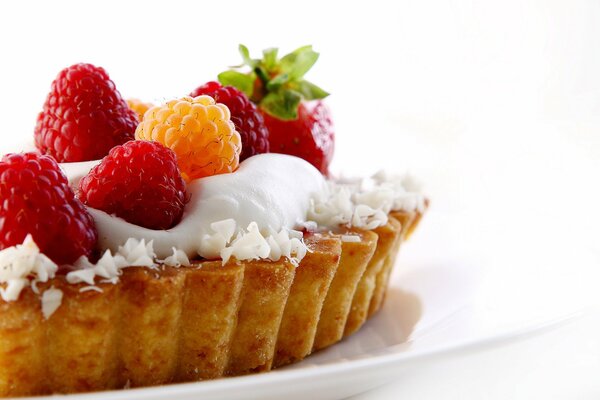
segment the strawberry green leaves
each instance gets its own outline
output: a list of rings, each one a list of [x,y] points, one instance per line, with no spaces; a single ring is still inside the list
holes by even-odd
[[[304,46],[283,57],[280,61],[281,72],[288,74],[291,80],[300,80],[316,62],[320,54],[312,50],[312,46]]]
[[[261,108],[268,112],[270,114],[284,120],[293,120],[297,118],[297,109],[302,97],[298,92],[291,90],[281,90],[283,91],[269,93],[264,97],[260,103]]]
[[[262,61],[264,69],[268,71],[272,70],[276,67],[278,59],[277,60],[278,49],[276,48],[270,48],[263,51],[263,59]]]
[[[317,61],[320,54],[313,50],[311,46],[304,46],[278,59],[278,49],[272,48],[264,50],[262,59],[252,59],[246,46],[240,45],[239,50],[245,66],[250,67],[250,71],[245,73],[233,69],[219,74],[218,78],[221,84],[233,86],[244,92],[262,109],[273,116],[283,120],[292,120],[297,118],[298,105],[301,101],[321,99],[329,95],[328,93],[316,85],[304,79],[304,76]]]
[[[317,99],[321,99],[326,97],[330,94],[319,87],[305,80],[302,80],[297,82],[291,82],[290,87],[291,88],[297,91],[302,95],[304,99],[310,100]]]
[[[241,44],[240,44],[238,49],[243,59],[245,65],[247,65],[253,68],[255,67],[258,60],[254,60],[250,58],[249,51],[247,47]]]
[[[218,79],[221,84],[225,86],[231,86],[235,87],[246,94],[249,98],[252,95],[255,77],[251,74],[246,74],[233,70],[229,70],[223,72],[218,75]]]

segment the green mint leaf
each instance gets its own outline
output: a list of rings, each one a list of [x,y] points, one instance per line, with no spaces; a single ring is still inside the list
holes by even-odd
[[[298,92],[291,90],[281,90],[283,91],[269,93],[261,100],[260,107],[273,116],[283,120],[293,120],[297,118],[297,109],[302,97]]]
[[[239,44],[238,48],[241,55],[243,59],[244,63],[252,68],[254,68],[257,62],[251,58],[249,52],[248,48],[244,45],[243,44]]]
[[[268,48],[270,49],[265,49],[263,52],[263,60],[262,60],[264,68],[268,71],[272,70],[277,65],[277,61],[278,49],[276,48]]]
[[[255,79],[254,74],[246,74],[236,71],[232,70],[228,70],[223,72],[218,75],[218,79],[221,84],[225,86],[233,86],[243,92],[249,97],[252,95],[254,87],[254,81]]]
[[[277,91],[278,89],[289,81],[289,76],[286,74],[279,74],[274,78],[268,81],[266,87],[268,91]]]
[[[313,100],[322,99],[328,96],[330,94],[324,90],[316,85],[308,81],[304,80],[299,80],[301,81],[291,82],[289,85],[290,88],[298,92],[302,95],[304,100]]]
[[[290,80],[298,80],[302,78],[311,67],[315,64],[319,57],[319,53],[312,50],[312,45],[301,47],[283,57],[280,61],[281,72],[286,73],[290,76]]]

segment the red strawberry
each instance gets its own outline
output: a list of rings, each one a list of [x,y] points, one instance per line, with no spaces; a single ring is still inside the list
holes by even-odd
[[[240,155],[240,162],[247,158],[257,154],[265,153],[269,152],[269,133],[266,127],[262,116],[258,111],[255,106],[244,93],[232,86],[222,86],[217,82],[209,82],[193,90],[190,96],[194,97],[202,95],[207,95],[212,97],[216,102],[224,104],[229,108],[231,115],[231,120],[234,124],[237,132],[240,134],[242,143],[242,151]]]
[[[152,229],[169,229],[178,223],[181,218],[187,198],[185,185],[178,168],[175,153],[158,142],[135,140],[113,148],[106,157],[79,182],[79,196],[86,205],[120,217],[131,223]]]
[[[43,153],[53,156],[58,162],[70,162],[94,160],[104,157],[111,148],[134,138],[134,133],[138,123],[136,115],[127,105],[104,69],[88,64],[76,64],[61,71],[53,82],[42,111],[38,116],[34,135],[37,148]]]
[[[265,49],[263,59],[251,59],[247,48],[240,44],[240,52],[246,65],[251,67],[251,71],[247,73],[231,70],[219,74],[219,81],[224,85],[234,86],[246,93],[258,106],[264,116],[265,123],[269,131],[270,151],[298,156],[311,163],[327,176],[334,149],[334,130],[329,110],[321,100],[329,94],[325,91],[304,79],[304,75],[317,61],[319,54],[313,51],[311,46],[304,46],[279,59],[277,55],[277,49]]]
[[[27,235],[31,234],[34,240],[42,252],[58,264],[72,263],[81,256],[90,256],[96,244],[97,235],[94,221],[86,209],[75,196],[59,166],[51,157],[34,153],[5,155],[0,162],[0,196],[3,200],[0,207],[0,249],[21,244]]]
[[[301,102],[298,107],[298,118],[293,120],[283,120],[265,113],[264,119],[270,133],[271,152],[289,154],[302,158],[315,166],[324,175],[328,175],[328,167],[332,159],[334,147],[334,131],[329,109],[323,101],[317,100],[308,102]]]

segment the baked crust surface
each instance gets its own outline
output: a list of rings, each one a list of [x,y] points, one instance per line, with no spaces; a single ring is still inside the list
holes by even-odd
[[[344,233],[360,237],[360,241],[344,241],[341,234],[316,234],[305,237],[310,251],[297,267],[286,261],[231,261],[223,267],[220,261],[202,261],[190,267],[125,268],[118,284],[102,283],[97,285],[101,291],[85,290],[85,284],[68,284],[61,275],[40,286],[40,291],[53,286],[63,292],[62,305],[46,320],[43,316],[38,295],[30,288],[24,289],[18,302],[0,302],[0,396],[18,396],[81,392],[194,381],[259,372],[302,360],[312,352],[330,346],[356,331],[381,308],[392,269],[401,244],[413,231],[420,219],[417,213],[391,213],[388,224],[372,231],[352,230]]]

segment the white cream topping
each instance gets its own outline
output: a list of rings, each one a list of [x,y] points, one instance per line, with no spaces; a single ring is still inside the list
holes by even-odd
[[[96,160],[94,161],[79,162],[65,163],[60,163],[59,165],[62,170],[68,178],[70,186],[74,188],[77,188],[81,179],[87,175],[92,168],[99,164],[101,160]]]
[[[178,225],[168,230],[152,230],[135,225],[96,209],[88,208],[95,220],[99,236],[99,247],[114,250],[131,238],[144,239],[148,242],[153,241],[154,250],[159,258],[169,257],[173,252],[173,248],[182,250],[190,259],[198,255],[208,258],[214,258],[223,248],[223,240],[208,243],[202,239],[207,235],[213,235],[211,224],[232,218],[238,227],[245,227],[254,222],[260,231],[264,233],[272,231],[279,232],[283,229],[292,229],[305,219],[312,197],[327,190],[326,181],[317,169],[302,159],[286,155],[270,153],[254,156],[244,161],[235,173],[212,176],[195,180],[189,183],[187,187],[190,198],[181,221]],[[95,163],[76,163],[79,165],[62,166],[73,186]]]
[[[283,236],[299,225],[312,232],[321,229],[334,229],[341,225],[366,229],[374,229],[387,223],[388,213],[393,210],[424,211],[424,200],[411,177],[390,175],[380,172],[369,178],[355,178],[328,182],[314,167],[302,159],[286,155],[270,153],[254,156],[243,162],[235,173],[218,175],[195,180],[189,183],[187,188],[190,198],[180,223],[170,230],[152,230],[135,225],[97,209],[87,208],[97,223],[100,247],[115,252],[115,261],[110,254],[96,264],[99,276],[108,275],[100,271],[117,268],[123,262],[118,256],[120,245],[133,238],[152,245],[155,256],[149,255],[141,262],[135,258],[127,261],[150,266],[156,261],[175,266],[189,264],[189,259],[199,256],[209,259],[221,258],[225,262],[233,256],[240,260],[261,258],[272,259],[278,254],[299,261],[304,252],[295,241],[293,247],[296,253],[287,251],[292,240]],[[76,185],[99,161],[61,164],[72,186]],[[84,270],[78,279],[91,282],[90,266],[82,262],[78,266]],[[244,232],[241,227],[248,227]]]

